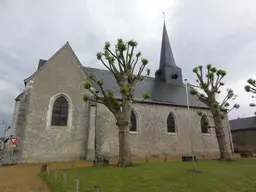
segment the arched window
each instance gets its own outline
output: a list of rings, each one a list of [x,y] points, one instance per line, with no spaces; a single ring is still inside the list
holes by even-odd
[[[170,133],[175,133],[176,131],[175,118],[173,113],[171,112],[170,112],[167,118],[167,132]]]
[[[205,116],[207,115],[203,115],[201,118],[201,133],[208,133],[208,128],[209,122],[207,117]]]
[[[131,121],[130,132],[137,132],[137,124],[136,115],[134,111],[132,109],[131,114]]]
[[[63,96],[61,96],[57,98],[54,103],[52,113],[52,118],[51,125],[54,126],[67,126],[68,116],[68,111],[69,105],[67,99]]]

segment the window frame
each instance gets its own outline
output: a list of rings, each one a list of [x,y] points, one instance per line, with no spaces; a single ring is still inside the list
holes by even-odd
[[[132,134],[138,134],[138,116],[135,110],[133,108],[131,111],[131,118],[132,118],[132,114],[134,114],[135,121],[136,131],[131,131],[131,127],[129,129],[129,133]],[[132,120],[131,121],[131,125],[132,125]]]
[[[209,120],[205,114],[204,113],[200,119],[200,131],[202,135],[210,135],[209,128]],[[202,119],[205,118],[208,124],[207,127],[207,132],[203,132],[203,128],[202,125],[203,127],[202,123]]]
[[[46,123],[45,130],[56,129],[61,128],[61,129],[65,128],[66,130],[71,131],[74,129],[72,121],[73,119],[73,109],[74,111],[73,104],[71,98],[67,94],[63,92],[60,92],[50,97],[48,107],[47,114],[46,119],[45,117]],[[62,127],[55,126],[51,126],[52,116],[53,106],[56,99],[61,96],[63,96],[67,100],[69,105],[68,114],[68,123],[66,127],[60,126]]]
[[[69,104],[68,100],[65,96],[61,95],[54,100],[52,107],[51,120],[50,125],[52,126],[63,127],[68,126],[69,112]],[[66,119],[64,120],[64,122],[62,118]]]
[[[166,130],[168,135],[177,135],[178,131],[177,126],[177,122],[175,114],[171,111],[170,111],[167,117],[166,122]],[[171,114],[172,120],[173,118],[174,128],[174,132],[169,132],[168,125],[168,121]]]

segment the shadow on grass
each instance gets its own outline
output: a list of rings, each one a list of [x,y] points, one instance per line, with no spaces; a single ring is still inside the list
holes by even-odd
[[[198,170],[187,169],[186,172],[191,173],[198,173],[196,174],[201,173],[203,172],[199,170]]]
[[[115,164],[111,164],[110,166],[107,167],[111,167],[122,168],[128,168],[139,167],[147,165],[147,163],[134,163],[130,166],[124,167],[120,167]]]
[[[218,164],[219,163],[224,163],[222,164],[226,163],[227,164],[240,162],[244,159],[236,158],[232,158],[231,160],[227,161],[225,161],[217,159]]]

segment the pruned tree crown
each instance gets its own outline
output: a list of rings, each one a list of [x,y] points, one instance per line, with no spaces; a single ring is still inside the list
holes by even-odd
[[[124,98],[122,99],[134,100],[134,87],[138,81],[143,81],[145,77],[150,75],[150,70],[146,68],[146,74],[143,75],[144,70],[148,63],[148,60],[144,58],[140,58],[141,56],[141,52],[134,52],[138,44],[136,41],[132,40],[125,42],[121,39],[118,39],[114,50],[110,50],[111,46],[109,42],[105,42],[105,45],[103,51],[96,54],[97,59],[111,72],[120,88],[120,92]],[[85,94],[82,99],[86,102],[90,100],[98,102],[103,104],[107,106],[114,115],[122,110],[122,103],[117,100],[112,90],[104,90],[104,79],[99,80],[94,78],[93,74],[88,74],[88,81],[82,82],[85,89],[89,90],[92,96]],[[96,93],[96,92],[93,88],[96,83],[100,90],[100,94]],[[147,92],[142,95],[144,99],[148,99],[151,97]],[[137,65],[138,67],[136,75],[135,72]]]
[[[256,94],[256,80],[251,78],[250,77],[247,81],[247,84],[244,88],[246,92],[251,92],[249,93]],[[256,105],[255,103],[250,103],[249,106],[251,107],[255,107]],[[256,96],[252,95],[252,98],[256,98],[254,97]],[[255,114],[256,116],[256,112],[254,112]]]
[[[227,89],[227,93],[222,102],[217,102],[216,99],[216,95],[220,93],[221,93],[220,88],[225,85],[223,81],[223,79],[227,74],[227,72],[221,69],[218,69],[210,64],[209,63],[206,67],[206,73],[204,76],[203,68],[202,64],[194,68],[193,71],[196,75],[197,76],[197,80],[196,80],[199,86],[196,86],[190,85],[190,93],[197,96],[201,102],[205,103],[208,107],[218,107],[221,109],[226,109],[227,113],[234,109],[239,108],[239,106],[236,102],[230,109],[230,101],[235,100],[237,97],[232,89]],[[202,90],[203,90],[203,92],[199,92],[195,87],[197,87]]]

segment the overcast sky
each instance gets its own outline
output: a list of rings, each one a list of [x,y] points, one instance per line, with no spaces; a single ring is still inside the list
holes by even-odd
[[[224,69],[228,72],[225,82],[227,87],[233,88],[238,95],[238,102],[242,107],[230,114],[230,118],[244,117],[253,115],[253,109],[247,107],[251,100],[250,94],[246,93],[243,88],[248,77],[256,77],[255,64],[256,42],[256,24],[255,0],[216,0],[212,1],[198,0],[163,0],[159,1],[151,0],[63,0],[0,0],[0,125],[2,119],[7,119],[10,123],[14,105],[14,99],[24,88],[23,80],[35,71],[40,58],[47,59],[53,55],[60,47],[68,41],[84,66],[88,66],[102,68],[101,64],[97,61],[95,55],[103,46],[105,41],[109,41],[113,44],[117,38],[121,37],[126,40],[134,39],[138,41],[140,52],[149,59],[149,66],[154,73],[158,69],[163,22],[162,12],[166,13],[166,24],[176,63],[182,69],[184,78],[188,78],[191,82],[195,82],[195,78],[192,72],[193,67],[197,65],[204,65],[211,63],[217,67]]]

